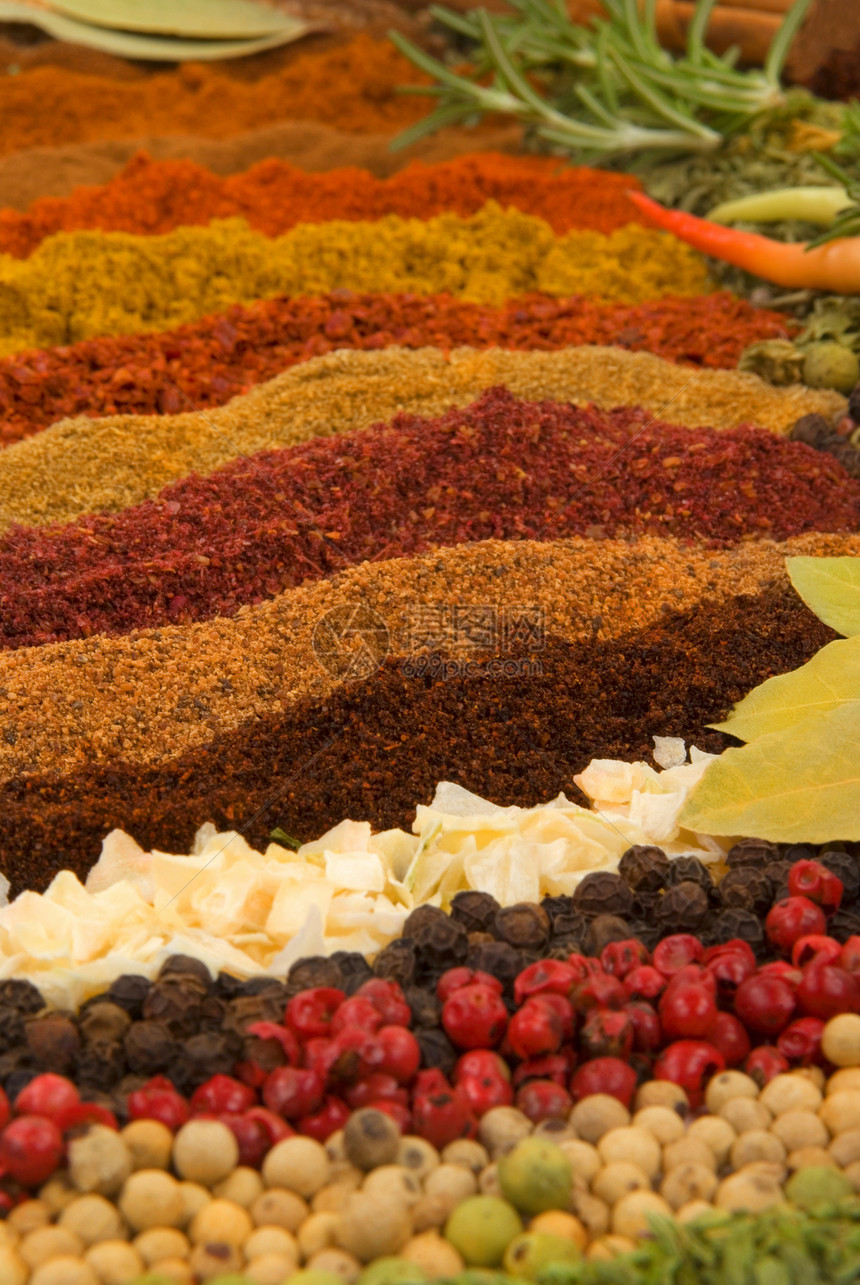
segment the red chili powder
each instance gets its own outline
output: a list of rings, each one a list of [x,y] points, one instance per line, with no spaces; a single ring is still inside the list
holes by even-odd
[[[176,413],[188,407],[174,385],[199,409],[217,406],[295,364],[339,348],[376,349],[395,344],[411,348],[434,346],[446,349],[462,346],[548,351],[583,344],[612,344],[703,367],[731,369],[747,344],[783,335],[795,326],[780,314],[755,308],[725,292],[700,297],[668,298],[633,306],[601,303],[581,296],[559,301],[537,293],[494,308],[457,300],[449,296],[360,295],[343,290],[323,297],[270,300],[243,306],[165,332],[86,340],[67,347],[18,353],[0,361],[0,445],[15,442],[66,416]]]
[[[66,198],[44,197],[35,201],[27,212],[0,210],[0,252],[26,258],[45,237],[62,230],[97,229],[144,234],[166,233],[179,226],[203,225],[215,219],[239,216],[267,236],[279,235],[300,223],[317,223],[334,219],[371,220],[390,214],[424,219],[449,211],[465,216],[478,212],[489,198],[545,219],[558,235],[577,228],[607,233],[642,219],[626,193],[642,187],[634,176],[580,167],[565,167],[557,158],[521,157],[479,152],[436,164],[415,162],[388,179],[378,179],[367,171],[353,167],[311,174],[277,158],[269,158],[238,174],[222,177],[188,159],[155,161],[142,151],[113,179],[105,185],[79,188]]]
[[[551,539],[574,535],[602,538],[648,533],[726,545],[758,535],[781,539],[807,531],[853,531],[860,528],[860,486],[836,461],[800,444],[747,425],[734,430],[690,429],[651,420],[646,410],[626,408],[608,412],[554,403],[523,402],[498,386],[464,409],[455,409],[434,420],[406,414],[351,435],[322,438],[237,461],[206,477],[188,476],[152,499],[115,515],[95,515],[54,527],[12,528],[0,541],[0,645],[5,649],[233,614],[242,604],[259,602],[303,581],[324,578],[360,561],[415,555],[435,547],[492,539]]]

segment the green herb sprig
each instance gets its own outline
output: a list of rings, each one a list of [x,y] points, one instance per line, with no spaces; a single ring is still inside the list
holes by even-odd
[[[517,14],[503,18],[478,9],[464,15],[433,5],[430,12],[438,22],[475,43],[471,73],[462,75],[394,31],[389,35],[401,52],[436,81],[431,87],[411,86],[402,91],[436,97],[439,105],[423,120],[400,134],[392,146],[400,149],[445,126],[474,124],[487,113],[511,115],[533,129],[542,141],[592,161],[651,151],[667,153],[713,152],[727,136],[744,128],[755,116],[786,101],[779,81],[789,49],[812,1],[797,0],[780,26],[762,70],[738,70],[736,48],[718,56],[705,46],[705,35],[715,0],[698,0],[682,57],[674,57],[660,46],[656,23],[657,0],[645,0],[641,13],[636,0],[603,0],[608,17],[587,26],[571,22],[564,0],[509,0]]]

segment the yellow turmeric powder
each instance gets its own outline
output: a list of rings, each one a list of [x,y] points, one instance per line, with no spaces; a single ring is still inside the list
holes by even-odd
[[[632,304],[667,294],[699,294],[709,287],[703,259],[676,239],[632,223],[608,235],[578,230],[557,238],[545,220],[488,202],[479,213],[465,218],[448,212],[425,221],[391,215],[373,222],[338,221],[301,225],[272,240],[234,218],[202,227],[184,227],[157,237],[90,231],[63,233],[47,238],[26,261],[0,255],[0,356],[26,348],[61,345],[92,337],[164,329],[224,309],[229,305],[279,295],[315,295],[334,289],[428,294],[446,291],[462,299],[494,305],[536,289],[558,297],[579,294]]]

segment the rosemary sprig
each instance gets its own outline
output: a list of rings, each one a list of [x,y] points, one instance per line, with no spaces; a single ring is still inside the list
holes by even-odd
[[[422,121],[400,135],[392,145],[398,149],[448,124],[474,124],[490,112],[512,116],[533,129],[546,142],[592,159],[607,159],[641,151],[706,152],[717,150],[726,135],[743,130],[757,115],[786,101],[779,82],[788,49],[813,0],[797,0],[782,23],[762,70],[741,71],[736,68],[737,49],[719,56],[705,47],[705,36],[715,0],[697,0],[684,54],[673,58],[659,43],[656,21],[657,0],[603,0],[607,17],[586,26],[571,22],[564,0],[509,0],[515,14],[499,17],[479,8],[463,15],[434,4],[429,11],[438,22],[475,43],[471,71],[462,75],[393,31],[390,37],[400,50],[435,82],[429,87],[410,87],[410,92],[437,97],[439,105]]]

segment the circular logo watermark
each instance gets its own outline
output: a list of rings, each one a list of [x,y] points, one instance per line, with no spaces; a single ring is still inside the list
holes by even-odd
[[[312,642],[313,651],[321,667],[341,681],[366,678],[377,670],[385,660],[390,648],[390,635],[387,625],[381,616],[363,603],[344,603],[333,608],[322,616],[315,627]]]

